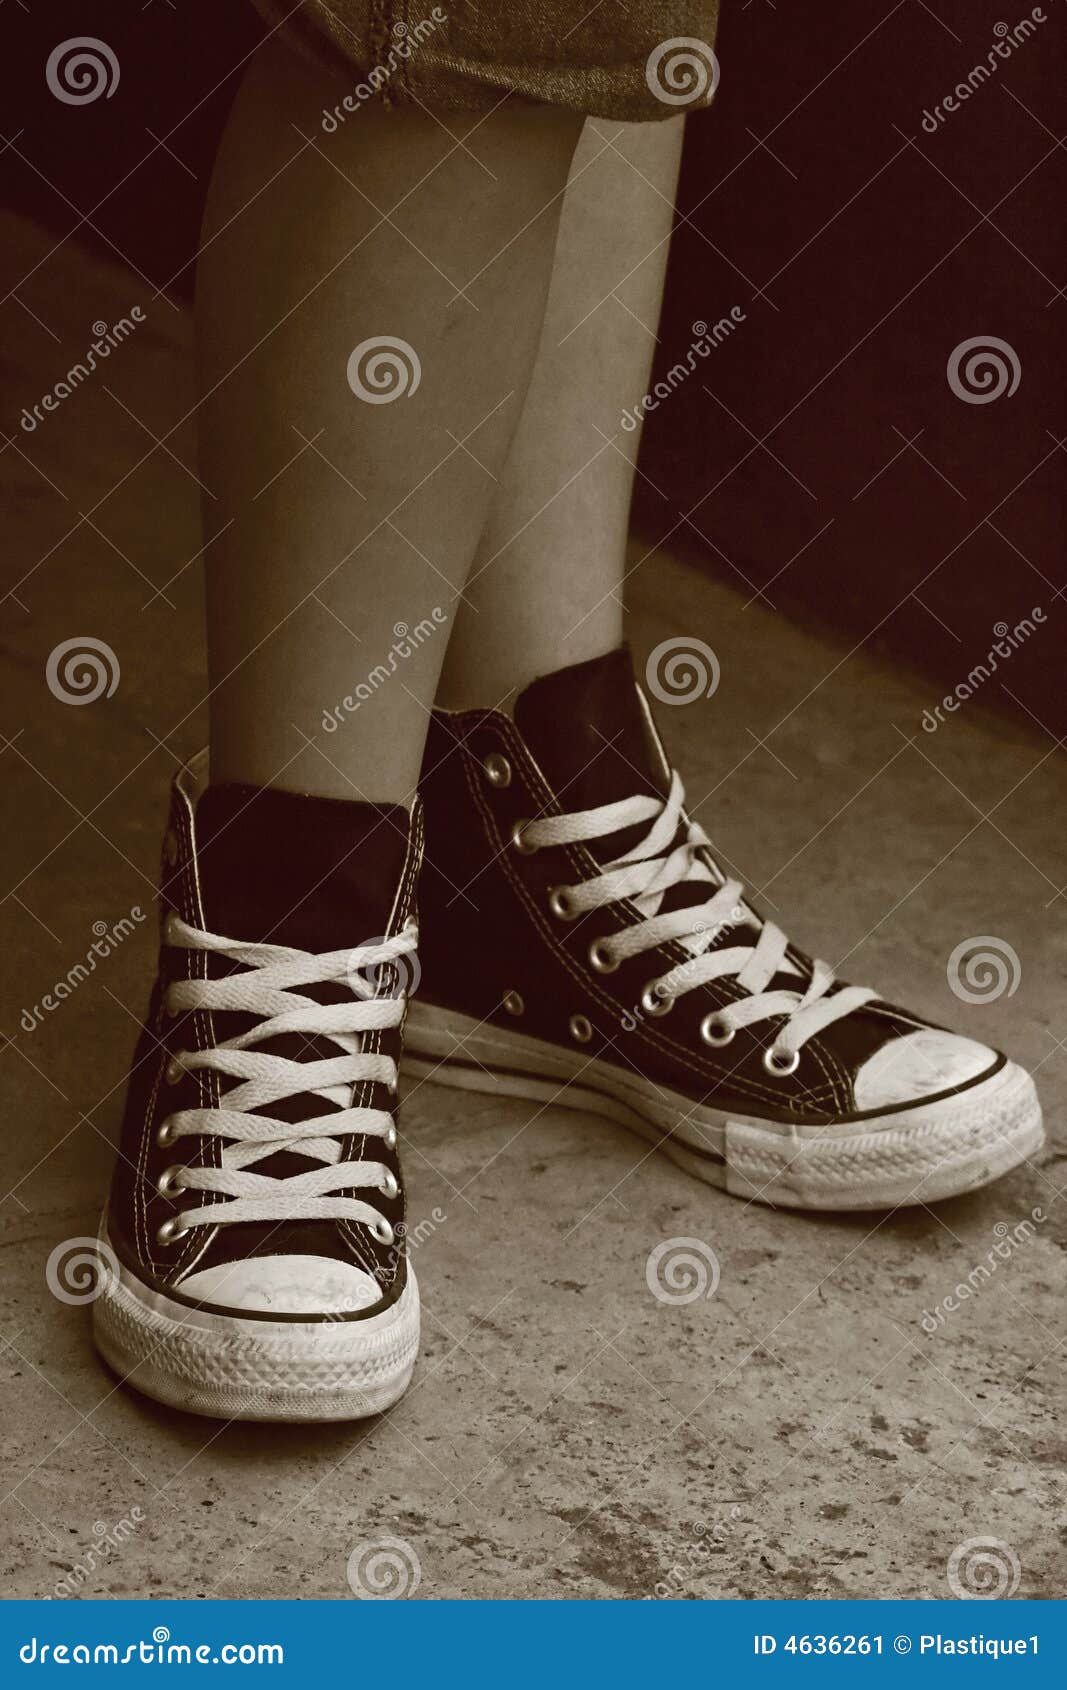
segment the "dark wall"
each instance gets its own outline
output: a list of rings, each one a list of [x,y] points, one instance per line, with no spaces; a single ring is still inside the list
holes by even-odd
[[[984,703],[1030,710],[1058,736],[1067,733],[1064,532],[1064,361],[1067,153],[1063,150],[1066,8],[1050,0],[1043,23],[939,123],[933,110],[1029,9],[999,0],[876,1],[726,3],[720,39],[721,80],[712,113],[690,123],[681,197],[657,374],[685,359],[694,321],[718,322],[736,304],[745,318],[662,404],[645,439],[638,521],[751,594],[759,591],[785,611],[833,623],[851,644],[864,638],[954,688],[988,655],[1000,629],[1041,608],[1047,618],[978,685]],[[1016,391],[978,404],[957,397],[946,376],[949,357],[962,342],[995,336],[1010,345],[1020,370]]]
[[[1019,0],[818,0],[724,0],[720,85],[713,109],[690,122],[657,376],[682,366],[646,427],[637,523],[650,538],[664,537],[747,594],[761,592],[787,614],[817,618],[923,669],[950,690],[987,657],[1001,627],[1044,612],[980,688],[984,704],[1029,711],[1058,736],[1067,732],[1063,532],[1065,244],[1067,153],[1061,144],[1067,18],[1062,0],[1045,0],[1039,24],[942,123],[928,116],[1029,13]],[[2,80],[4,200],[17,209],[124,255],[156,286],[187,296],[210,158],[245,56],[262,33],[250,4],[138,0],[98,10],[57,1],[0,12]],[[43,67],[57,41],[103,32],[121,67],[112,96],[68,108],[47,93]],[[966,402],[950,386],[946,365],[960,343],[989,335],[1008,343],[1019,386],[985,403]],[[734,324],[707,357],[691,351],[695,324],[730,318]]]

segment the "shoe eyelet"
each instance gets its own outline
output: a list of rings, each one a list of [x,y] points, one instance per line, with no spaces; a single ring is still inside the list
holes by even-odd
[[[170,1019],[175,1019],[181,1012],[173,1003],[171,992],[169,988],[163,995],[163,1001],[162,1005],[164,1015]]]
[[[484,760],[482,765],[486,778],[491,785],[499,789],[508,787],[512,779],[512,766],[508,759],[498,752],[491,752]]]
[[[603,974],[613,973],[619,966],[620,961],[611,948],[608,940],[599,937],[591,942],[588,949],[588,958],[591,965],[596,972]]]
[[[537,845],[528,841],[525,836],[525,831],[530,825],[528,817],[515,821],[511,830],[510,841],[513,848],[521,854],[526,855],[531,855],[538,849]]]
[[[163,944],[168,945],[175,945],[177,940],[175,931],[179,918],[174,910],[168,910],[164,917],[162,931]]]
[[[765,1070],[770,1074],[777,1077],[784,1077],[792,1074],[797,1070],[800,1060],[800,1051],[795,1051],[791,1053],[778,1051],[773,1045],[764,1050],[762,1059]]]
[[[581,1014],[570,1017],[569,1028],[571,1035],[578,1043],[589,1043],[593,1036],[593,1027],[588,1018]]]
[[[171,868],[176,866],[179,853],[179,844],[177,835],[173,829],[169,828],[165,832],[163,844],[163,853],[166,864]]]
[[[514,990],[510,990],[505,993],[502,1002],[502,1006],[507,1013],[513,1016],[521,1016],[525,1010],[525,1003],[520,993]]]
[[[558,886],[551,889],[548,896],[548,906],[551,913],[559,920],[570,921],[575,920],[579,912],[571,904],[567,887]]]
[[[384,1196],[389,1200],[393,1200],[399,1195],[399,1184],[394,1174],[389,1170],[386,1175],[382,1185],[382,1191]]]
[[[185,1071],[179,1060],[175,1057],[171,1057],[167,1062],[164,1071],[164,1080],[167,1085],[174,1085],[179,1083],[183,1076]]]
[[[393,1244],[395,1236],[393,1228],[387,1220],[379,1219],[371,1224],[370,1229],[372,1236],[380,1243],[384,1245]]]
[[[395,1126],[391,1125],[386,1129],[384,1136],[384,1143],[390,1149],[395,1149],[397,1144],[397,1131]]]
[[[156,1235],[157,1241],[161,1244],[169,1244],[176,1238],[188,1232],[192,1229],[183,1223],[180,1216],[173,1216],[164,1221],[158,1229]]]
[[[712,1012],[705,1016],[700,1025],[700,1036],[707,1045],[716,1048],[721,1048],[731,1043],[736,1034],[737,1029],[724,1020],[721,1014]]]
[[[183,1174],[185,1170],[181,1165],[172,1165],[163,1171],[157,1182],[156,1189],[160,1196],[168,1197],[176,1193],[186,1189],[179,1176]]]
[[[658,982],[651,982],[643,991],[640,999],[642,1010],[649,1016],[656,1017],[668,1014],[675,1007],[676,999],[672,996],[661,994],[658,990]]]

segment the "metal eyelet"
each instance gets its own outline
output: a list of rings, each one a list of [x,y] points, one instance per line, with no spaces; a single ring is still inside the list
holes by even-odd
[[[619,966],[620,960],[611,948],[608,940],[599,937],[591,942],[588,949],[589,962],[595,971],[602,974],[613,973]]]
[[[166,1197],[170,1196],[174,1193],[185,1189],[184,1183],[179,1178],[185,1171],[181,1165],[173,1165],[164,1170],[158,1179],[156,1188],[159,1195]]]
[[[399,1186],[396,1176],[388,1169],[383,1183],[382,1188],[383,1195],[389,1200],[395,1199],[399,1193]]]
[[[525,1004],[521,994],[512,988],[506,992],[502,1000],[502,1006],[507,1013],[517,1017],[522,1015],[525,1011]]]
[[[646,1015],[656,1017],[668,1014],[675,1006],[676,999],[672,996],[660,994],[657,988],[659,982],[652,982],[643,990],[640,1001],[642,1009]]]
[[[171,1057],[166,1064],[163,1077],[167,1085],[176,1085],[182,1078],[185,1071],[182,1065],[176,1057]]]
[[[512,778],[512,767],[508,759],[500,753],[494,752],[486,756],[483,762],[483,770],[489,783],[496,788],[505,788],[510,785]]]
[[[173,1124],[169,1118],[163,1121],[157,1131],[156,1138],[157,1145],[161,1147],[168,1147],[174,1142],[176,1135],[173,1129]]]
[[[179,918],[174,910],[168,910],[164,917],[162,930],[163,944],[172,945],[176,943],[175,928]]]
[[[799,1065],[800,1059],[800,1051],[780,1053],[773,1045],[764,1050],[762,1059],[765,1070],[775,1076],[788,1076],[795,1072]]]
[[[390,1149],[395,1149],[397,1142],[397,1131],[395,1126],[391,1125],[386,1129],[384,1136],[384,1143]]]
[[[167,1244],[192,1229],[183,1223],[180,1216],[175,1216],[164,1221],[158,1229],[156,1234],[157,1240],[160,1244]]]
[[[548,908],[557,919],[565,921],[573,921],[580,912],[570,904],[568,889],[563,886],[558,886],[551,889],[548,895]]]
[[[528,817],[515,821],[511,830],[510,841],[513,848],[521,854],[531,855],[538,849],[537,845],[526,840],[525,835],[525,830],[531,824]]]
[[[583,1015],[573,1015],[569,1022],[569,1029],[572,1036],[577,1042],[587,1043],[593,1038],[593,1028],[588,1018]]]
[[[172,868],[177,864],[179,852],[179,844],[177,835],[173,829],[168,828],[165,833],[163,844],[163,855],[168,866]]]
[[[171,991],[168,989],[163,995],[163,1011],[165,1016],[170,1019],[175,1018],[183,1012],[173,1004]]]
[[[717,1048],[728,1045],[735,1037],[737,1029],[724,1020],[720,1013],[712,1012],[705,1016],[700,1025],[700,1036],[707,1045]]]
[[[383,1245],[393,1244],[395,1236],[394,1231],[389,1222],[381,1218],[371,1224],[370,1230],[375,1239]]]

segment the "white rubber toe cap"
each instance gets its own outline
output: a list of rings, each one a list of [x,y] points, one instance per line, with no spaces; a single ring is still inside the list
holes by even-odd
[[[189,1274],[177,1287],[184,1295],[236,1311],[250,1311],[288,1315],[341,1315],[359,1312],[381,1301],[381,1290],[374,1278],[349,1262],[308,1255],[278,1255],[217,1264]]]
[[[987,1071],[995,1059],[996,1053],[988,1047],[970,1039],[934,1028],[922,1028],[890,1040],[859,1068],[854,1086],[855,1104],[858,1110],[886,1108],[928,1097],[971,1081]]]

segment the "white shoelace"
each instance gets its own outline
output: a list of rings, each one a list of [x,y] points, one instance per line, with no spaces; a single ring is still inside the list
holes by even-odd
[[[763,922],[744,902],[744,886],[713,868],[704,854],[711,842],[702,828],[684,815],[684,787],[674,772],[668,797],[637,796],[590,810],[527,821],[516,830],[515,841],[521,850],[598,840],[647,821],[653,824],[640,844],[582,884],[556,887],[550,905],[563,920],[630,898],[645,919],[590,945],[590,960],[597,972],[610,973],[624,960],[671,940],[681,942],[692,956],[648,984],[641,1000],[646,1013],[665,1014],[681,995],[714,980],[735,977],[746,996],[705,1017],[700,1030],[708,1045],[727,1045],[738,1028],[779,1016],[787,1018],[763,1058],[771,1072],[793,1072],[807,1040],[877,996],[869,987],[844,987],[828,996],[836,978],[828,964],[815,959],[810,981],[801,990],[767,989],[776,972],[799,973],[788,956],[788,939],[773,922]],[[707,901],[660,914],[664,894],[675,885],[707,881]],[[709,949],[717,938],[732,926],[757,932],[756,941]],[[686,839],[673,845],[681,821],[686,822]]]
[[[186,1136],[211,1136],[226,1140],[218,1167],[175,1166],[163,1178],[167,1194],[185,1189],[224,1194],[230,1200],[181,1211],[171,1235],[198,1225],[307,1219],[340,1220],[368,1224],[382,1243],[392,1242],[392,1227],[371,1203],[337,1193],[359,1188],[395,1196],[398,1188],[392,1171],[381,1161],[342,1161],[342,1139],[357,1133],[395,1144],[395,1130],[388,1110],[350,1106],[355,1085],[377,1081],[395,1092],[398,1072],[393,1058],[360,1050],[360,1035],[401,1025],[405,997],[374,998],[366,973],[411,954],[418,943],[413,922],[401,934],[378,945],[317,954],[282,946],[239,942],[193,927],[172,913],[165,929],[167,944],[221,955],[245,970],[221,978],[177,981],[168,988],[167,1007],[172,1014],[201,1009],[256,1017],[253,1027],[206,1050],[178,1052],[169,1065],[170,1078],[208,1068],[239,1082],[224,1093],[218,1108],[179,1109],[164,1122],[160,1138],[165,1145]],[[338,1046],[338,1056],[297,1061],[255,1047],[286,1033],[324,1038]],[[319,1096],[336,1107],[311,1119],[289,1123],[259,1111],[301,1093]],[[282,1151],[292,1151],[321,1165],[281,1178],[254,1172],[254,1164]],[[300,986],[346,981],[353,992],[352,1000],[323,1004],[297,990]]]

